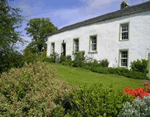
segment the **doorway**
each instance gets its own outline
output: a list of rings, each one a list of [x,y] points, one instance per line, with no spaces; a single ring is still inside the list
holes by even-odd
[[[62,43],[62,55],[65,56],[66,56],[66,43]]]

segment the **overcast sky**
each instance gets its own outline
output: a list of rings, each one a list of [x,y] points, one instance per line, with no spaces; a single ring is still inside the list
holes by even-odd
[[[30,42],[31,40],[31,38],[26,35],[26,31],[23,29],[25,28],[27,23],[30,19],[37,18],[50,18],[52,23],[60,29],[61,28],[68,25],[72,24],[91,18],[104,14],[115,11],[120,9],[120,3],[124,0],[10,0],[9,3],[12,7],[17,8],[19,8],[24,11],[21,13],[23,16],[27,16],[29,17],[25,19],[28,21],[23,21],[22,27],[18,29],[20,30],[18,31],[22,31],[23,36],[24,34],[23,39],[24,39]],[[125,0],[129,5],[133,5],[138,4],[149,0]],[[22,45],[18,45],[19,47],[19,51],[23,50],[27,44],[23,46]]]

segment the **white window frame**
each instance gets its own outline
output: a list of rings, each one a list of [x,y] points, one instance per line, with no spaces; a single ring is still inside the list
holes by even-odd
[[[125,41],[129,40],[129,22],[125,23],[120,24],[120,39],[121,41]],[[124,38],[123,35],[124,34],[127,33],[128,37],[127,35],[128,38]],[[127,30],[123,30],[123,26],[127,26],[126,29]]]
[[[128,68],[129,54],[129,50],[127,49],[122,49],[124,50],[119,50],[119,66],[122,67],[127,67]],[[126,65],[122,65],[122,61],[123,59],[126,60],[126,64],[128,65],[124,66]],[[122,57],[123,52],[126,52],[128,54],[126,56]]]
[[[51,44],[51,53],[52,55],[55,51],[55,43],[53,41]]]
[[[73,51],[75,52],[79,52],[79,38],[75,38],[73,41]],[[78,48],[78,49],[77,50],[77,48]]]
[[[92,52],[97,52],[97,35],[93,35],[91,36],[90,37],[90,42],[89,45],[90,43],[89,51]],[[95,43],[93,43],[92,39],[93,41],[95,38]],[[95,46],[95,49],[93,49],[93,46]]]

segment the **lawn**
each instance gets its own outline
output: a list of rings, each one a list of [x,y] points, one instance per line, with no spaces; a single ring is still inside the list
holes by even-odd
[[[58,64],[48,63],[48,66],[52,66],[56,71],[56,75],[59,77],[63,78],[65,80],[71,85],[77,86],[87,84],[89,86],[95,83],[101,83],[109,86],[111,83],[115,89],[117,89],[124,90],[128,85],[130,88],[134,88],[143,87],[142,83],[147,82],[149,81],[144,80],[140,80],[136,79],[126,78],[127,77],[111,74],[103,74],[95,73],[89,70],[87,70],[80,68],[75,68],[67,66],[62,66],[64,65]],[[149,82],[150,84],[150,81]]]

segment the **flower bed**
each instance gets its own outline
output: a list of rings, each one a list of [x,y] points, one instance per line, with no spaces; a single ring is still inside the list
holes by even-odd
[[[133,97],[135,97],[139,96],[140,99],[143,99],[144,96],[148,96],[150,93],[150,85],[149,87],[147,82],[146,82],[144,83],[143,84],[145,88],[140,88],[142,87],[135,89],[131,89],[130,91],[129,87],[126,87],[125,91],[124,89],[124,94],[128,93],[130,95],[131,93]]]

